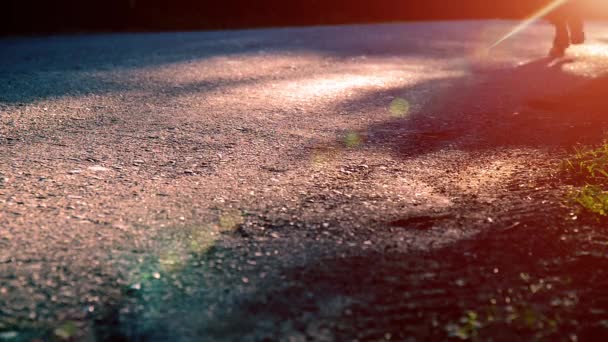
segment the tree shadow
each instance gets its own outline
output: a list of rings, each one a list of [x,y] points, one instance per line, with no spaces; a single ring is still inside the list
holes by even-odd
[[[239,303],[239,309],[218,320],[214,336],[233,336],[253,338],[284,339],[294,336],[323,336],[339,340],[421,339],[428,340],[445,340],[447,335],[496,340],[546,338],[571,333],[583,339],[602,339],[608,336],[602,322],[607,313],[608,301],[602,291],[607,277],[601,266],[607,262],[593,240],[606,238],[601,223],[591,220],[567,221],[568,208],[547,205],[542,215],[538,215],[539,206],[530,205],[523,215],[506,204],[501,215],[507,219],[472,239],[466,239],[435,250],[413,252],[385,241],[384,248],[318,260],[304,265],[283,269],[281,281],[290,286],[268,283]],[[433,80],[419,87],[435,87],[449,81],[449,88],[405,119],[394,119],[368,128],[361,133],[366,135],[369,148],[389,149],[401,158],[411,158],[450,147],[471,151],[480,151],[505,148],[564,149],[580,143],[591,144],[601,142],[608,127],[608,101],[603,95],[608,86],[608,75],[592,78],[575,75],[564,70],[566,64],[576,61],[539,59],[512,69],[483,70],[475,74],[477,81],[466,78]],[[340,105],[342,109],[376,110],[383,107],[387,96],[397,96],[417,89],[395,89],[370,93]],[[519,189],[516,178],[506,201],[533,195],[531,189]],[[248,321],[250,325],[240,331],[231,330],[232,322]],[[253,327],[248,317],[258,317]],[[412,228],[413,223],[407,222],[402,228]],[[342,306],[334,303],[342,297]]]
[[[165,339],[170,337],[172,327],[185,317],[193,339],[204,337],[217,340],[278,340],[306,336],[311,339],[353,340],[406,339],[445,340],[448,333],[457,333],[463,327],[480,339],[512,340],[526,338],[544,338],[571,333],[590,338],[607,335],[601,323],[606,317],[608,302],[603,294],[606,260],[603,250],[606,234],[593,222],[566,220],[569,210],[556,204],[558,199],[545,206],[533,206],[524,201],[513,206],[514,200],[539,195],[534,187],[520,187],[519,180],[514,178],[500,215],[503,219],[472,239],[464,239],[436,249],[413,251],[406,245],[397,243],[400,232],[391,232],[391,239],[376,241],[378,248],[361,249],[366,243],[352,236],[344,240],[358,244],[350,250],[342,246],[332,246],[333,257],[317,253],[319,231],[314,231],[310,240],[300,239],[292,226],[279,227],[295,241],[273,240],[261,244],[254,234],[240,237],[260,249],[280,250],[280,255],[305,253],[304,262],[282,264],[280,260],[249,267],[247,282],[257,282],[251,291],[243,290],[243,281],[220,282],[217,288],[200,290],[200,294],[182,299],[183,307],[158,322],[125,321],[121,327],[111,320],[99,321],[100,332],[115,329],[118,335],[128,340]],[[591,79],[564,72],[564,65],[574,61],[539,59],[515,68],[474,70],[474,75],[434,80],[407,89],[399,88],[369,93],[339,105],[341,109],[376,110],[385,106],[385,98],[428,88],[445,87],[408,117],[391,120],[366,128],[369,148],[388,149],[401,158],[410,158],[450,147],[471,151],[511,148],[561,149],[580,142],[593,143],[601,140],[607,124],[603,114],[608,106],[600,97],[608,81],[608,76]],[[249,259],[247,248],[226,248],[222,255],[232,254],[230,260]],[[423,223],[404,220],[397,222],[400,229],[406,230],[422,226],[421,230],[431,230]],[[479,203],[466,203],[462,206],[450,209],[450,213],[479,210]],[[207,307],[223,307],[210,319]],[[236,294],[231,298],[213,295],[224,291]],[[202,257],[213,260],[218,248]],[[265,280],[257,275],[266,272],[270,274]],[[426,218],[437,219],[431,211]]]
[[[55,36],[44,38],[0,38],[0,104],[28,103],[64,96],[116,93],[130,89],[128,72],[180,63],[197,62],[216,58],[221,62],[236,56],[243,57],[270,54],[281,56],[313,56],[324,58],[348,59],[363,57],[415,57],[426,58],[467,53],[478,39],[479,31],[500,28],[509,24],[498,22],[475,22],[457,26],[447,23],[423,24],[359,25],[332,27],[273,29],[230,31],[141,34],[122,34]],[[108,73],[113,80],[108,82]],[[233,66],[223,64],[227,69]],[[115,76],[125,74],[123,78]]]
[[[405,230],[392,232],[390,239],[375,239],[373,247],[362,248],[364,241],[351,237],[356,246],[330,245],[331,251],[317,252],[323,248],[315,238],[260,243],[257,234],[237,237],[258,250],[279,250],[278,256],[269,258],[259,265],[247,266],[227,274],[220,270],[201,267],[198,263],[224,258],[224,262],[250,258],[250,252],[245,248],[216,247],[198,259],[197,264],[177,277],[181,280],[189,272],[206,274],[191,284],[199,290],[180,299],[180,307],[154,322],[135,317],[117,322],[116,312],[97,322],[98,336],[108,336],[109,332],[125,340],[164,340],[176,333],[176,326],[186,328],[188,339],[231,340],[286,340],[306,337],[313,340],[382,340],[388,336],[395,340],[417,339],[442,341],[463,327],[465,333],[486,340],[511,341],[515,339],[547,338],[568,333],[591,339],[608,336],[601,322],[607,315],[608,300],[603,292],[608,264],[602,245],[593,241],[604,241],[608,236],[591,221],[563,221],[564,208],[550,205],[543,216],[530,210],[523,216],[511,217],[494,228],[480,233],[473,239],[464,239],[443,247],[426,250],[413,250],[399,239]],[[531,194],[531,190],[517,187],[511,196],[522,198]],[[212,273],[219,273],[223,280],[219,283],[209,280]],[[474,323],[462,319],[472,312],[475,316]],[[249,284],[240,282],[239,276],[247,276]],[[293,228],[276,226],[283,233]],[[469,323],[474,325],[473,330],[465,330]],[[188,288],[188,280],[181,284]]]
[[[239,309],[218,321],[218,337],[230,333],[230,324],[251,317],[258,317],[257,326],[238,332],[240,337],[262,336],[271,340],[285,338],[294,332],[308,334],[326,330],[335,340],[378,340],[390,336],[398,341],[410,338],[443,341],[448,334],[458,332],[452,326],[467,327],[467,312],[473,312],[479,325],[468,334],[484,339],[507,340],[536,337],[562,336],[567,332],[586,338],[607,337],[608,333],[599,323],[608,304],[602,290],[606,277],[601,265],[606,266],[606,259],[596,254],[599,250],[582,235],[599,237],[605,233],[594,234],[589,226],[580,226],[581,234],[576,238],[572,233],[573,224],[558,227],[547,225],[539,215],[515,229],[493,230],[443,248],[425,252],[400,251],[397,247],[320,260],[306,265],[283,270],[282,281],[292,286],[266,284],[239,305]],[[343,304],[328,315],[327,310],[341,297]],[[263,329],[266,324],[277,329]],[[288,329],[280,329],[290,322]]]
[[[551,149],[568,148],[580,143],[589,144],[601,142],[608,127],[604,114],[608,109],[608,102],[601,96],[608,86],[608,74],[593,78],[576,75],[563,69],[570,63],[576,63],[576,59],[553,60],[548,58],[543,58],[512,68],[503,68],[484,70],[473,70],[472,74],[455,78],[434,80],[413,88],[397,88],[381,92],[370,92],[351,101],[339,104],[339,108],[360,108],[364,110],[382,110],[387,107],[386,101],[377,101],[388,97],[402,97],[407,100],[408,95],[416,92],[418,88],[446,88],[435,93],[426,102],[403,117],[390,119],[367,127],[360,133],[369,137],[366,144],[371,148],[387,148],[399,157],[409,158],[446,148],[452,148],[472,151],[500,148],[528,148]]]
[[[228,314],[217,321],[201,323],[201,328],[217,324],[214,337],[227,339],[228,334],[245,335],[259,323],[273,333],[277,331],[272,324],[292,321],[297,330],[322,334],[322,329],[334,329],[340,338],[385,339],[387,333],[399,338],[410,336],[444,338],[442,325],[450,321],[457,322],[465,310],[491,310],[490,300],[497,296],[502,302],[501,310],[508,311],[505,299],[510,288],[526,288],[525,297],[530,285],[520,274],[534,274],[535,287],[540,280],[571,275],[568,269],[581,271],[572,273],[575,281],[556,295],[568,297],[568,290],[577,289],[593,281],[599,273],[581,272],[592,269],[595,258],[577,258],[567,264],[566,271],[550,268],[565,255],[561,237],[564,230],[550,230],[542,216],[538,215],[526,222],[527,229],[508,231],[501,235],[493,231],[476,239],[457,243],[434,251],[414,253],[387,245],[387,251],[376,250],[339,258],[326,258],[307,263],[278,269],[282,274],[261,285],[259,291],[219,303],[228,306]],[[480,150],[509,147],[560,148],[585,140],[596,143],[603,133],[602,101],[589,100],[587,109],[576,106],[583,95],[602,93],[606,79],[591,80],[563,72],[560,68],[564,63],[552,64],[544,58],[516,68],[473,70],[473,75],[434,80],[407,89],[396,88],[381,92],[373,91],[340,105],[344,109],[377,109],[387,105],[382,98],[429,88],[442,88],[411,115],[371,126],[366,131],[369,148],[387,148],[401,158],[409,158],[449,147],[467,150]],[[427,47],[421,37],[419,42],[379,52],[401,56],[420,53],[406,51],[411,48],[421,48],[420,54],[444,53],[454,43],[447,39],[444,45]],[[328,299],[346,297],[355,302],[337,303],[335,311],[326,314],[338,317],[335,321],[315,322],[313,313],[323,310]],[[198,52],[170,55],[156,60],[152,56],[149,65],[176,62],[214,54],[199,46]],[[173,331],[163,330],[165,322],[153,322],[151,336],[147,330],[127,336],[131,340],[155,339],[157,332],[167,340]],[[337,49],[325,40],[318,46],[343,59],[359,54],[361,46],[348,46]],[[31,97],[16,96],[12,101],[34,101],[73,92],[75,88],[70,85],[58,87],[57,91],[41,95],[34,89]],[[138,48],[136,53],[118,56],[120,68],[145,67]],[[205,294],[199,298],[183,296],[189,310],[205,310],[211,295]],[[241,292],[242,280],[237,278],[238,285],[226,283],[212,294],[222,290]],[[214,83],[193,83],[185,92],[200,92],[201,88],[214,87]],[[593,303],[594,296],[601,295],[601,287],[595,286],[589,290],[585,303]],[[540,294],[540,322],[547,312],[547,295]],[[395,43],[389,39],[382,44],[372,46],[367,52],[372,53]],[[292,253],[287,244],[269,244],[269,248],[283,248],[281,252]],[[259,49],[255,46],[234,48],[236,54]],[[307,46],[307,42],[295,41],[288,52],[298,53],[297,45]],[[182,320],[180,312],[165,319]],[[238,255],[232,259],[249,260],[250,256]],[[116,317],[111,317],[109,324],[116,328]],[[91,69],[98,68],[97,62],[89,61]],[[506,276],[497,279],[495,269]],[[218,48],[218,56],[229,53]],[[206,335],[202,330],[193,340]],[[558,217],[562,211],[547,213]],[[585,322],[587,315],[575,316]],[[259,268],[253,267],[253,274],[258,274]],[[435,317],[442,326],[434,326]],[[531,252],[538,259],[530,261]],[[411,222],[399,223],[406,228]],[[106,90],[115,86],[101,85]],[[249,326],[234,327],[244,322]],[[114,90],[123,90],[119,84]],[[214,253],[205,256],[214,259]],[[67,61],[63,66],[72,68]],[[112,69],[111,63],[103,66]],[[315,39],[313,34],[305,39]]]

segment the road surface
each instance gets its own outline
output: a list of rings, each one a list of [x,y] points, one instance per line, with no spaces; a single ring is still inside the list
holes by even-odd
[[[608,71],[608,25],[590,23],[587,44],[570,50],[567,59],[547,60],[552,28],[541,22],[489,52],[484,50],[516,24],[508,21],[471,21],[209,32],[82,35],[0,39],[0,340],[17,341],[44,338],[87,340],[289,340],[442,340],[451,337],[506,340],[555,337],[574,341],[607,333],[608,306],[605,244],[608,236],[601,224],[565,204],[571,186],[557,177],[559,165],[577,143],[598,144],[608,126],[602,116],[602,102],[566,101],[567,95]],[[552,107],[533,105],[548,100]]]

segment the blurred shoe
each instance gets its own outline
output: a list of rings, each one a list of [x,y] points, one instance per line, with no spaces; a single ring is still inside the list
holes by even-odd
[[[554,45],[551,49],[549,53],[549,57],[554,58],[560,58],[565,56],[565,52],[567,48],[567,46],[560,46]]]
[[[584,31],[575,31],[570,34],[571,43],[574,44],[578,45],[579,44],[583,44],[585,41],[585,35]]]
[[[568,48],[571,42],[570,31],[568,26],[566,22],[557,22],[553,25],[555,25],[555,34],[553,42],[553,47],[552,51],[559,54],[560,50],[563,57],[563,52]]]

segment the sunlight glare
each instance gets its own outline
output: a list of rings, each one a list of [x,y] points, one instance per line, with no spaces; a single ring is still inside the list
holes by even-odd
[[[298,87],[297,95],[300,97],[309,98],[321,96],[326,97],[330,97],[335,96],[346,91],[358,88],[365,88],[383,86],[396,78],[392,75],[357,75],[347,74],[345,75],[340,75],[318,79],[314,79],[306,82],[301,82]]]
[[[606,57],[608,57],[608,45],[603,43],[596,42],[574,47],[573,48],[572,53],[576,58],[561,67],[563,71],[570,74],[589,78],[590,77],[597,77],[608,72],[608,61]]]
[[[505,35],[499,39],[488,48],[489,51],[494,48],[506,40],[510,38],[519,33],[528,27],[536,21],[550,13],[569,0],[555,0],[550,3],[544,7],[540,9],[529,17],[524,20]]]

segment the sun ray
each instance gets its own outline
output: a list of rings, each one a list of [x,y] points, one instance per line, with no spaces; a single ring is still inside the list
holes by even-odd
[[[550,13],[569,0],[555,0],[540,9],[524,20],[505,35],[499,39],[488,48],[489,51],[494,48],[506,40],[517,34],[525,29],[533,23],[543,17]]]

